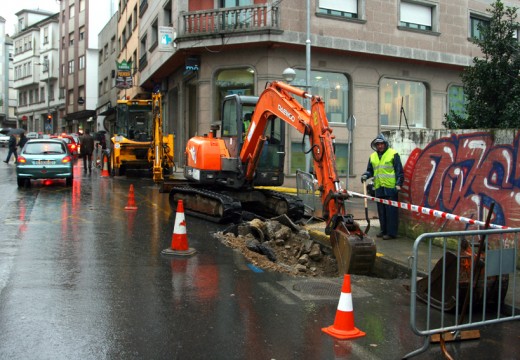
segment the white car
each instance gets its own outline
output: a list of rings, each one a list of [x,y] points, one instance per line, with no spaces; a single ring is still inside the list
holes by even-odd
[[[39,138],[39,134],[36,132],[28,132],[26,135],[27,138],[30,139],[37,139]]]
[[[9,140],[9,136],[2,134],[0,134],[0,145],[3,147],[8,147]]]

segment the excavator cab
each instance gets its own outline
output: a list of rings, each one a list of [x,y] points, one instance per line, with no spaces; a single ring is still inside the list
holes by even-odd
[[[259,97],[252,96],[228,95],[224,100],[222,107],[222,124],[221,128],[222,132],[221,136],[229,153],[230,158],[238,158],[244,142],[250,130],[251,120]],[[260,186],[281,186],[284,181],[284,175],[283,168],[285,156],[285,123],[276,117],[271,117],[268,122],[264,132],[266,138],[256,171],[255,179],[253,181],[253,185]]]

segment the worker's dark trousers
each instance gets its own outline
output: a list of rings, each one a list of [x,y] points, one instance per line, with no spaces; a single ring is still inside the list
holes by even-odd
[[[380,223],[381,231],[384,235],[388,235],[396,238],[398,231],[398,208],[393,206],[377,203],[377,207],[379,219]],[[397,195],[394,197],[381,197],[381,198],[393,201],[398,201],[398,197]]]

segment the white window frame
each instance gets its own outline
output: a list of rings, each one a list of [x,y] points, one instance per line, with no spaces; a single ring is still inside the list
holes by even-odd
[[[438,12],[438,5],[439,4],[427,1],[401,1],[398,8],[399,28],[420,31],[427,31],[438,32],[439,27]],[[417,27],[406,25],[407,24],[416,25]]]
[[[352,14],[352,16],[344,15],[345,18],[354,19],[364,19],[364,12],[365,0],[344,0],[340,1],[336,0],[319,0],[318,7],[318,12],[321,12],[323,15],[323,10],[325,11],[329,10],[341,13],[348,14]],[[336,14],[329,14],[333,16]]]

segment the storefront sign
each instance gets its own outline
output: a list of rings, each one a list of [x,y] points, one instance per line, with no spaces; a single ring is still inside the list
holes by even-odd
[[[174,41],[175,37],[174,28],[172,27],[159,26],[158,30],[159,34],[159,45],[158,50],[160,51],[164,51],[173,52],[174,48]]]
[[[116,61],[117,70],[116,83],[116,87],[120,89],[127,89],[133,87],[132,68],[132,62],[124,60],[119,63]]]

